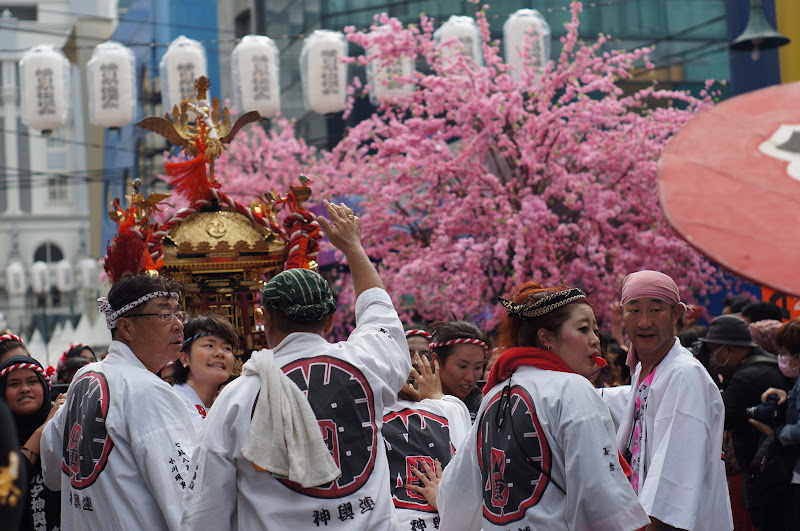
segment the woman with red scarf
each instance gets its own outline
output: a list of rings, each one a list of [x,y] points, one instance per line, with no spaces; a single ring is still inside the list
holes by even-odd
[[[625,475],[630,470],[616,450],[614,427],[607,407],[588,379],[605,362],[599,357],[600,345],[594,313],[581,290],[564,286],[548,289],[530,281],[520,286],[509,299],[499,299],[507,313],[500,330],[500,345],[504,349],[491,370],[481,406],[471,432],[443,474],[437,496],[442,530],[501,530],[511,529],[586,530],[636,530],[650,523]]]

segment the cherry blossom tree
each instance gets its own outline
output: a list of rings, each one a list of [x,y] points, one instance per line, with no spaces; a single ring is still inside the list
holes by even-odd
[[[386,15],[378,16],[373,29],[387,25],[391,31],[346,31],[348,39],[368,51],[348,61],[384,68],[408,53],[424,61],[430,71],[386,78],[388,83],[414,83],[412,94],[383,101],[376,113],[349,129],[332,152],[315,152],[292,135],[286,121],[267,141],[241,136],[217,164],[219,178],[229,194],[284,188],[300,172],[315,180],[315,196],[357,196],[365,244],[404,318],[443,319],[467,314],[489,327],[500,317],[496,298],[529,279],[546,286],[565,284],[584,288],[600,317],[607,316],[610,303],[618,300],[621,280],[631,271],[654,268],[673,276],[687,299],[696,299],[722,286],[717,270],[670,229],[659,207],[656,182],[657,161],[668,139],[695,114],[713,103],[707,91],[698,99],[685,92],[659,90],[655,84],[626,95],[618,81],[631,78],[635,70],[650,66],[646,49],[623,51],[609,49],[609,38],[601,34],[592,45],[578,40],[580,3],[574,1],[558,59],[542,66],[528,60],[517,82],[500,56],[499,43],[491,41],[485,6],[475,15],[482,34],[485,66],[478,66],[461,54],[444,54],[441,47],[458,46],[457,42],[436,43],[433,35],[434,21],[423,16],[418,25],[405,26]],[[368,91],[357,78],[352,87],[349,105]],[[342,290],[340,302],[349,303],[352,290]]]
[[[348,38],[371,52],[357,61],[378,61],[382,67],[413,49],[431,68],[430,74],[414,74],[415,93],[382,105],[379,112],[352,128],[332,153],[331,192],[356,194],[364,198],[361,216],[369,248],[379,262],[391,294],[412,296],[414,308],[426,319],[446,317],[449,313],[479,315],[491,308],[490,325],[498,315],[495,299],[527,279],[549,287],[563,283],[585,288],[600,315],[606,315],[611,302],[618,300],[621,281],[628,272],[651,267],[671,275],[690,299],[721,286],[715,268],[670,229],[659,207],[656,186],[657,161],[666,142],[692,115],[713,103],[707,92],[699,100],[686,93],[648,87],[626,96],[617,83],[647,61],[647,49],[624,51],[606,50],[608,37],[601,35],[589,46],[578,41],[580,3],[574,2],[558,60],[539,67],[530,60],[516,83],[490,37],[485,8],[477,14],[486,66],[478,67],[460,54],[445,56],[433,38],[433,21],[423,17],[418,27],[403,27],[397,20],[381,15],[375,25],[389,25],[392,31],[348,32]]]

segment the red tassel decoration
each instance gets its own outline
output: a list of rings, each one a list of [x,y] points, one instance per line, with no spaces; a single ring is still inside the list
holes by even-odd
[[[104,268],[109,277],[110,281],[114,283],[127,274],[134,274],[146,271],[144,255],[148,256],[145,242],[138,236],[130,230],[126,230],[117,234],[112,242],[107,245],[107,254],[104,264]]]
[[[165,163],[165,173],[172,178],[169,182],[177,193],[192,202],[205,198],[209,193],[211,189],[211,185],[207,177],[206,166],[203,153],[188,161],[177,163]]]

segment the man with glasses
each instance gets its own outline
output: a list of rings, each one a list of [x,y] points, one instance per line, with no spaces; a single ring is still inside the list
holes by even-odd
[[[106,298],[97,299],[113,341],[104,360],[81,368],[70,386],[65,405],[45,428],[41,444],[42,467],[46,485],[53,490],[61,490],[62,529],[179,529],[183,492],[188,482],[188,463],[195,444],[196,432],[189,414],[178,395],[155,374],[166,364],[178,358],[182,344],[185,313],[179,310],[179,298],[183,291],[183,284],[171,279],[134,274],[123,278],[113,285]]]
[[[750,466],[763,435],[747,421],[750,417],[774,426],[777,421],[783,424],[782,413],[778,418],[779,410],[766,405],[760,407],[762,394],[769,388],[791,389],[791,381],[781,373],[776,356],[764,350],[753,342],[748,324],[738,316],[723,315],[713,319],[705,338],[700,339],[709,347],[711,364],[722,376],[723,391],[722,397],[725,408],[725,429],[730,430],[736,463],[742,472],[742,499],[756,529],[779,531],[784,528],[783,514],[788,492],[785,488],[768,491],[758,487],[750,477]],[[731,500],[738,504],[742,500]]]

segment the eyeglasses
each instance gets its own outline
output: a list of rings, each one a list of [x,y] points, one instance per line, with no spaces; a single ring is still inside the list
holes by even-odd
[[[711,352],[711,360],[715,360],[718,354],[729,345],[722,345],[717,348]]]
[[[149,313],[131,314],[123,317],[155,316],[158,316],[163,322],[167,324],[171,324],[176,317],[180,323],[185,324],[187,321],[188,317],[186,313],[181,311],[164,310],[158,313]]]

